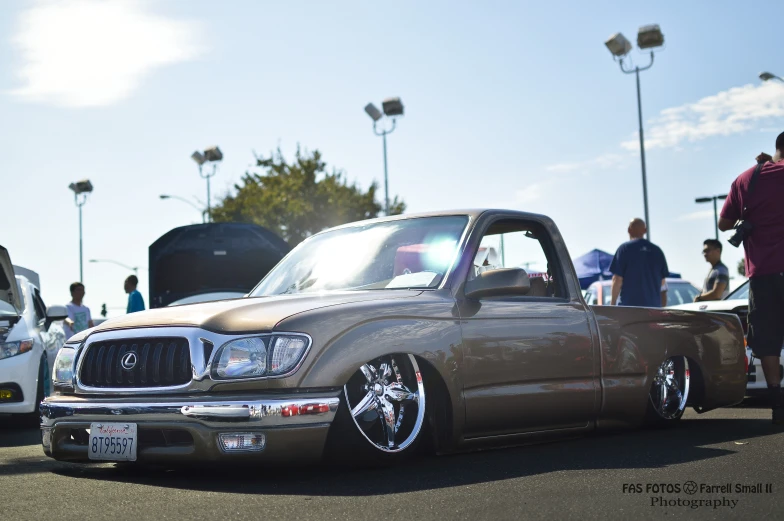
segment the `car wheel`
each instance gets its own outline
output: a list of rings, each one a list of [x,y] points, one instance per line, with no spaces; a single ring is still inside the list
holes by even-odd
[[[360,367],[344,386],[341,403],[330,431],[326,456],[331,460],[342,463],[365,465],[391,464],[415,454],[420,447],[424,435],[426,414],[425,381],[414,356],[409,354],[393,354],[372,360]]]
[[[37,388],[35,406],[32,412],[21,415],[25,424],[32,426],[36,426],[40,425],[40,404],[47,395],[47,381],[49,377],[48,365],[46,356],[44,355],[41,359],[39,366]]]
[[[682,417],[688,399],[690,378],[689,364],[687,358],[683,356],[677,356],[666,359],[660,366],[655,374],[649,395],[647,417],[648,423],[662,425],[676,422]]]

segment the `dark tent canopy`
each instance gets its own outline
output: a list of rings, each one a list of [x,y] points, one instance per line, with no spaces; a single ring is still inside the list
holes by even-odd
[[[182,298],[211,292],[249,292],[290,250],[289,245],[280,237],[268,229],[250,223],[210,223],[178,227],[164,234],[149,247],[149,289],[151,308],[162,307]]]
[[[587,253],[572,260],[579,280],[581,289],[586,289],[594,282],[601,280],[608,280],[612,279],[612,274],[609,269],[613,259],[614,255],[598,249],[594,249]],[[670,272],[669,278],[681,278],[680,274]]]

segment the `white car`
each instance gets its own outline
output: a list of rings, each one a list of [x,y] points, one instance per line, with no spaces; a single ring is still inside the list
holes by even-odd
[[[53,306],[47,309],[41,298],[36,275],[34,283],[26,276],[16,274],[6,249],[0,246],[0,415],[13,414],[27,414],[36,421],[41,400],[49,393],[50,377],[57,353],[66,340],[61,323],[68,315],[65,306]],[[31,272],[24,270],[29,276]]]
[[[706,301],[680,305],[670,307],[674,309],[679,309],[696,311],[724,312],[739,315],[745,332],[747,332],[748,301],[749,293],[749,282],[747,281],[737,288],[724,299],[715,301]],[[747,348],[748,377],[747,394],[752,395],[767,392],[767,384],[761,367],[760,360],[752,355],[751,349]],[[779,376],[780,381],[784,379],[784,366],[780,365]],[[784,358],[784,345],[781,354]]]
[[[667,306],[669,307],[680,304],[692,302],[696,296],[700,294],[700,290],[689,282],[685,280],[677,278],[666,278],[665,280],[667,287]],[[601,280],[593,283],[589,286],[584,295],[586,303],[590,305],[611,305],[611,280]]]

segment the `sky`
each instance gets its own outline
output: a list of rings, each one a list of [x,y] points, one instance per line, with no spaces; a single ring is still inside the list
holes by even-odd
[[[602,42],[618,30],[634,42],[638,27],[657,22],[665,36],[665,48],[656,53],[654,67],[640,74],[646,151],[651,240],[663,248],[671,269],[700,287],[709,267],[701,257],[702,241],[714,235],[712,205],[695,203],[694,198],[726,193],[737,174],[751,167],[759,151],[773,152],[775,138],[784,128],[784,83],[758,80],[761,70],[784,75],[778,3],[758,1],[752,9],[731,1],[635,3],[562,1],[528,2],[401,1],[396,3],[271,1],[9,0],[0,3],[0,139],[4,146],[0,182],[5,219],[0,236],[14,263],[39,272],[44,300],[50,305],[69,301],[68,285],[79,278],[78,215],[69,183],[88,177],[95,187],[83,209],[85,302],[96,315],[104,302],[111,317],[124,313],[127,298],[121,284],[130,271],[112,263],[90,263],[89,259],[109,259],[139,268],[140,289],[147,300],[148,245],[171,228],[202,221],[198,211],[182,201],[159,199],[160,194],[178,195],[198,205],[205,203],[206,187],[190,154],[216,144],[225,155],[212,182],[213,202],[225,195],[254,164],[254,154],[265,155],[279,147],[290,158],[298,147],[321,151],[326,162],[365,189],[374,181],[383,186],[382,145],[362,107],[391,96],[400,96],[406,112],[388,138],[389,192],[404,199],[410,212],[463,208],[494,207],[543,213],[555,219],[574,258],[597,247],[611,253],[625,240],[628,220],[643,215],[635,76],[623,74]],[[742,255],[721,234],[733,287],[744,281],[734,269]],[[636,49],[629,56],[642,67],[649,58]]]

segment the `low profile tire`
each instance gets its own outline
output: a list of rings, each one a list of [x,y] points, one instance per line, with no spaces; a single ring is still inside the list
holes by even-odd
[[[326,447],[325,459],[331,463],[353,466],[376,466],[391,465],[411,457],[422,450],[427,438],[425,381],[415,358],[408,354],[393,354],[372,360],[362,366],[344,386],[341,402],[330,430]]]
[[[687,358],[683,356],[677,356],[666,359],[660,366],[654,376],[648,398],[648,406],[646,416],[647,424],[652,425],[662,426],[674,423],[681,419],[685,409],[689,394],[690,376],[689,366]]]

